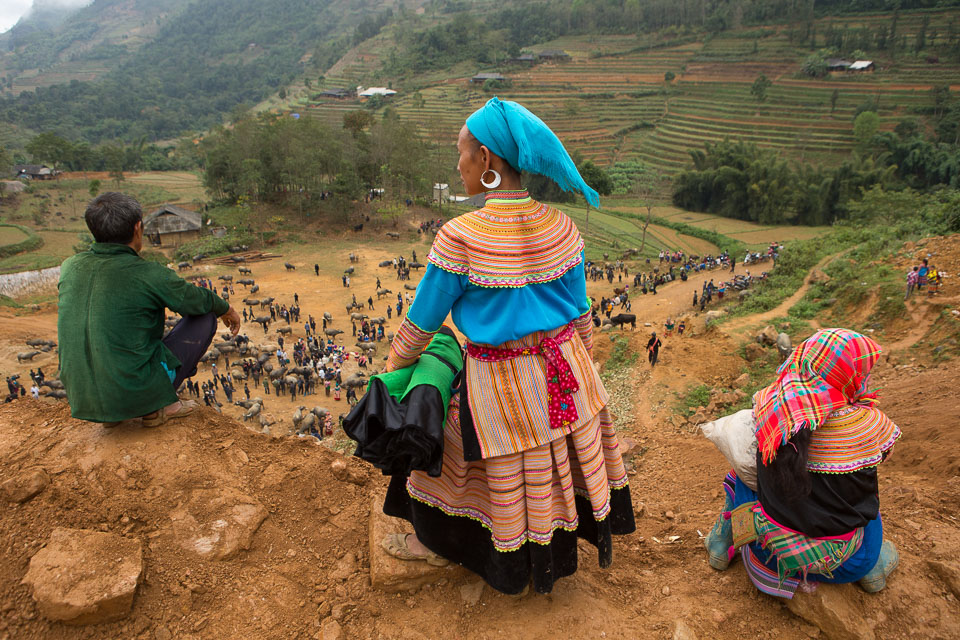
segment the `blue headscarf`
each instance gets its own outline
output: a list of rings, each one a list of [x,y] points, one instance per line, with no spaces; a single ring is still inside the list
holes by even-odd
[[[478,141],[517,170],[546,176],[552,179],[565,191],[575,191],[581,193],[592,207],[599,207],[599,198],[597,192],[586,184],[562,143],[546,124],[522,105],[512,101],[502,101],[495,97],[466,119],[466,126]]]

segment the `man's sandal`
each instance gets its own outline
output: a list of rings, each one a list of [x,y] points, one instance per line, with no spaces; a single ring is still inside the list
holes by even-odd
[[[169,420],[176,419],[191,414],[197,407],[197,403],[190,401],[181,401],[181,406],[179,410],[174,413],[167,413],[165,406],[159,410],[142,418],[143,427],[151,428],[160,426],[164,424]]]
[[[426,555],[418,555],[413,553],[407,545],[407,537],[412,534],[398,533],[394,533],[386,536],[381,542],[381,546],[385,552],[394,557],[401,560],[423,560],[433,566],[442,567],[449,564],[449,560],[446,559],[433,552],[428,551]]]

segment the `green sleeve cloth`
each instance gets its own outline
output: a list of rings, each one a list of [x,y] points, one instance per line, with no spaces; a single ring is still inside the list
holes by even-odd
[[[371,376],[370,380],[379,379],[385,386],[391,396],[399,402],[403,401],[413,389],[420,385],[426,384],[436,387],[442,397],[445,416],[452,394],[451,386],[456,375],[463,367],[462,350],[455,337],[441,331],[435,335],[415,364],[392,372]]]
[[[182,364],[162,342],[166,307],[183,316],[213,314],[220,316],[229,311],[229,304],[213,292],[186,282],[165,266],[144,260],[128,245],[95,242],[89,251],[67,258],[60,267],[58,324],[60,376],[67,393],[73,417],[98,422],[120,421],[150,413],[178,400],[169,374]]]

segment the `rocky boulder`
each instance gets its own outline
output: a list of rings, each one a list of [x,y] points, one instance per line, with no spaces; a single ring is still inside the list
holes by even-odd
[[[768,325],[756,336],[756,343],[767,346],[772,346],[776,344],[778,336],[777,332],[772,326]]]
[[[41,468],[33,468],[16,475],[3,482],[0,488],[7,499],[13,502],[22,503],[27,501],[42,492],[49,484],[50,478],[46,471]]]
[[[745,348],[745,355],[747,360],[751,362],[755,361],[763,357],[765,352],[763,347],[756,343],[748,343]]]
[[[820,629],[824,636],[831,640],[874,640],[875,636],[872,624],[865,618],[862,604],[859,600],[864,594],[851,584],[820,584],[813,593],[798,592],[792,599],[787,601],[787,607],[792,613]]]
[[[100,623],[124,618],[131,610],[136,588],[143,573],[142,547],[139,541],[110,533],[87,530],[56,528],[52,533],[48,544],[32,557],[22,584],[29,586],[40,612],[49,619],[75,625]]]
[[[260,503],[236,490],[225,489],[198,489],[192,492],[189,500],[170,514],[173,525],[173,531],[181,547],[207,559],[228,559],[249,548],[255,533],[267,516],[267,511]]]

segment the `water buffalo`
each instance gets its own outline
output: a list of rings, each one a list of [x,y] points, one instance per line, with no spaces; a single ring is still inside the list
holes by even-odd
[[[292,417],[292,421],[295,427],[298,427],[303,419],[304,414],[305,406],[299,406],[294,413]]]
[[[254,404],[250,409],[243,414],[243,419],[245,422],[249,419],[255,417],[260,413],[262,406],[259,404]]]
[[[192,260],[195,262],[201,261],[207,258],[209,256],[205,253],[201,253],[194,256],[193,256]]]
[[[290,335],[292,332],[292,328],[288,326],[281,326],[283,327],[278,327],[276,330],[277,333],[285,335]]]
[[[238,270],[240,274],[251,275],[252,275],[252,269],[251,269],[247,267],[239,267]]]
[[[48,387],[55,390],[58,389],[64,389],[64,386],[62,382],[56,379],[51,379],[49,380],[45,380],[41,383],[40,387]]]
[[[216,347],[219,352],[224,353],[232,353],[237,351],[237,346],[230,344],[224,344]]]
[[[375,317],[369,319],[370,323],[378,325],[382,325],[385,321],[385,317]]]
[[[636,314],[625,314],[621,313],[610,318],[610,321],[613,326],[618,326],[622,329],[624,324],[630,324],[633,329],[636,329]]]
[[[246,261],[246,257],[242,256],[232,256],[231,255],[230,260],[235,263],[245,263]]]
[[[409,265],[411,269],[418,270],[423,267],[426,266],[421,263],[417,262],[413,262]]]
[[[331,338],[335,337],[340,334],[345,333],[341,330],[337,329],[325,329],[324,334]]]
[[[270,316],[269,315],[266,315],[262,316],[257,316],[254,321],[260,324],[270,323],[272,320]]]
[[[389,231],[384,234],[393,239],[399,239],[400,235],[398,232],[391,232]]]
[[[391,260],[384,260],[380,262],[379,262],[378,266],[381,267],[389,267],[393,265],[393,261]]]
[[[357,374],[348,378],[343,382],[342,387],[346,389],[357,388],[363,388],[369,383],[366,379],[362,377],[358,374]]]
[[[405,283],[404,286],[405,290],[416,291],[417,287],[416,285]]]
[[[238,280],[238,284],[240,284],[246,286],[251,286],[255,284],[255,280],[246,278]]]
[[[345,306],[347,313],[349,313],[354,309],[360,309],[362,310],[364,308],[362,303],[356,302],[358,303],[351,303]]]
[[[67,395],[65,391],[61,389],[55,389],[57,390],[52,390],[43,394],[47,397],[58,399],[66,399]]]
[[[260,288],[259,285],[255,284],[251,287],[250,292],[251,293],[255,293],[259,292]]]
[[[260,304],[260,300],[255,298],[244,298],[243,301],[246,305],[253,307],[253,306],[257,306]]]
[[[268,306],[269,306],[274,302],[275,298],[273,297],[266,297],[268,298],[263,298],[260,302],[261,309],[262,308]]]
[[[350,262],[359,262],[359,256],[352,252],[349,254],[349,258]]]
[[[332,314],[328,313],[329,312],[324,312],[322,317],[328,321],[332,321]]]
[[[292,264],[288,262],[285,262],[284,265],[287,271],[291,271],[296,269],[295,265]]]
[[[233,276],[231,275],[220,275],[222,276],[218,276],[218,279],[225,282],[232,282],[233,280]]]
[[[205,363],[213,361],[214,362],[220,358],[221,354],[216,348],[210,348],[200,359],[200,361]]]
[[[791,340],[788,334],[781,332],[777,336],[776,344],[780,358],[783,360],[790,356],[793,350]]]
[[[188,262],[179,262],[177,266],[178,266],[178,271],[182,271],[183,270],[192,268],[192,265]]]
[[[391,290],[387,289],[378,289],[376,292],[377,298],[378,300],[382,298],[384,296],[389,295],[393,293]]]
[[[21,352],[17,354],[17,359],[19,363],[25,360],[32,361],[31,359],[42,352],[34,350],[35,351],[31,351]]]
[[[311,413],[306,413],[308,414],[302,416],[302,420],[297,432],[298,435],[308,433],[317,425],[317,419],[315,415]]]
[[[369,317],[365,314],[357,313],[350,313],[350,316],[351,320],[357,321],[359,322]]]
[[[317,418],[322,420],[329,413],[327,409],[319,406],[316,406],[311,409],[310,413],[316,416]]]
[[[355,267],[351,266],[347,268],[346,268],[343,273],[347,275],[353,275],[355,271]]]
[[[356,232],[361,232],[363,229],[363,223],[356,225],[353,226],[353,231]]]
[[[35,339],[27,340],[25,344],[32,347],[39,348],[46,346],[47,347],[56,347],[57,343],[51,340]]]

